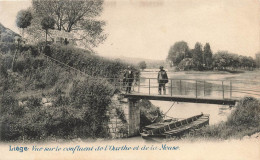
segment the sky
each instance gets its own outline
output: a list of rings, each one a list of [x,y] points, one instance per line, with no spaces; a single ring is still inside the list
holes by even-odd
[[[105,32],[108,34],[106,41],[97,48],[94,48],[100,55],[118,57],[118,56],[154,59],[162,60],[166,59],[170,47],[177,41],[186,41],[190,48],[194,48],[195,43],[199,42],[203,44],[210,43],[213,52],[224,50],[242,55],[250,56],[254,57],[255,53],[260,51],[260,1],[258,0],[168,0],[105,0],[103,13],[100,18],[106,22]],[[19,10],[27,8],[31,5],[31,1],[6,1],[0,0],[0,22],[7,27],[18,32],[15,22],[16,15]]]

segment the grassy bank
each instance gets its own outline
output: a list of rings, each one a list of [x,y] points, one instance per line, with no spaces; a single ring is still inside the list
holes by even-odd
[[[14,63],[13,70],[11,64],[14,52],[2,52],[0,55],[0,107],[0,141],[20,141],[24,139],[28,141],[35,141],[53,139],[96,138],[109,136],[107,131],[109,115],[107,115],[112,96],[116,93],[111,83],[101,77],[119,77],[128,64],[121,63],[116,61],[108,60],[98,56],[94,55],[88,51],[66,46],[51,46],[48,55],[64,63],[87,73],[87,75],[79,74],[53,62],[46,59],[42,54],[38,46],[31,46],[27,45],[21,47],[17,55],[16,62]],[[93,76],[100,77],[92,80]],[[49,103],[45,103],[47,98]]]
[[[210,126],[205,127],[198,131],[193,134],[187,135],[187,138],[193,140],[197,138],[214,139],[227,139],[231,138],[240,139],[244,137],[245,136],[249,136],[254,134],[258,132],[260,132],[260,101],[257,99],[250,97],[246,97],[242,99],[241,99],[235,109],[228,118],[227,121],[216,125]]]

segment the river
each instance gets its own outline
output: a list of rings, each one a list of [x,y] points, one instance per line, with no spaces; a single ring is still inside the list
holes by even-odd
[[[173,79],[173,82],[169,82],[166,87],[167,95],[171,95],[194,96],[202,97],[221,98],[224,96],[224,98],[249,96],[253,93],[253,96],[259,96],[260,88],[260,71],[259,70],[255,71],[250,71],[243,73],[235,74],[223,72],[168,72],[169,79]],[[150,100],[154,105],[158,106],[163,113],[167,112],[167,116],[177,118],[186,118],[195,115],[199,114],[202,112],[205,114],[210,114],[210,125],[216,124],[222,121],[226,121],[228,116],[231,112],[234,107],[230,108],[229,106],[221,105],[206,104],[192,103],[177,103],[165,101],[160,101]],[[141,72],[141,85],[139,90],[142,94],[142,92],[148,93],[148,87],[150,82],[150,94],[158,94],[157,83],[156,77],[158,71],[153,71],[151,72]],[[190,79],[194,79],[198,80],[197,92],[194,94],[195,86],[195,81]],[[246,92],[235,92],[236,87],[238,90],[239,88],[246,89]],[[146,78],[156,78],[154,79],[149,79],[143,79]],[[173,107],[169,110],[173,103],[174,103]],[[136,86],[135,88],[136,92],[138,90]],[[184,79],[180,83],[180,79]]]

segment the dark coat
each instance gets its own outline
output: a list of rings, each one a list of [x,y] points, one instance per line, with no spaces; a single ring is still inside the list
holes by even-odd
[[[125,82],[133,82],[134,80],[134,74],[132,70],[127,70],[126,72],[125,70],[124,77]]]
[[[158,83],[168,83],[168,77],[166,71],[162,69],[162,71],[161,69],[158,73],[158,78],[157,76]]]

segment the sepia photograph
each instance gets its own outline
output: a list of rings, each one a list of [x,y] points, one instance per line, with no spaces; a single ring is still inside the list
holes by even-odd
[[[135,159],[192,160],[260,160],[260,0],[0,0],[0,160],[41,160],[102,159],[131,160]]]

